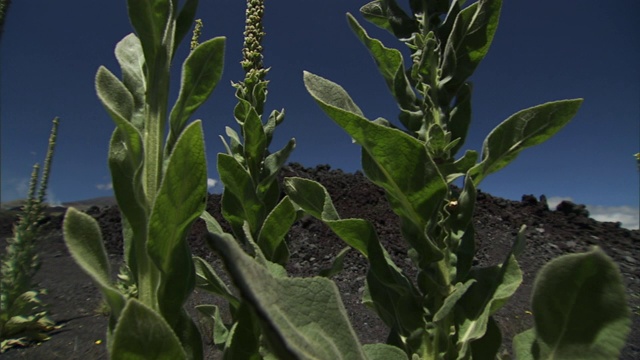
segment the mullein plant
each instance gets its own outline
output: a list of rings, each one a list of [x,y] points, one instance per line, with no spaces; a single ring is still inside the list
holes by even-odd
[[[107,348],[112,359],[201,359],[203,355],[201,336],[196,325],[183,306],[195,287],[195,268],[186,238],[193,223],[205,209],[207,197],[207,166],[201,120],[189,121],[193,114],[211,95],[222,74],[225,43],[225,37],[217,37],[195,45],[183,63],[178,98],[169,108],[170,68],[179,45],[193,26],[198,0],[185,0],[180,8],[175,0],[129,0],[127,4],[129,17],[135,32],[126,36],[116,45],[115,54],[121,69],[122,77],[118,77],[104,67],[98,69],[95,80],[97,95],[116,126],[111,138],[108,159],[116,199],[122,216],[124,249],[126,294],[111,277],[110,266],[98,224],[92,217],[73,208],[67,211],[63,226],[65,241],[73,258],[97,285],[110,309],[107,331]]]
[[[390,329],[388,342],[404,350],[409,357],[424,359],[451,358],[495,358],[501,343],[501,333],[492,316],[513,294],[523,279],[516,260],[524,248],[524,226],[520,231],[510,252],[502,264],[485,268],[472,267],[475,245],[472,217],[476,198],[476,188],[485,177],[509,164],[522,150],[541,143],[557,133],[576,113],[582,101],[578,99],[551,102],[520,111],[499,124],[485,139],[479,161],[477,151],[468,151],[456,158],[466,138],[471,117],[471,84],[468,80],[488,51],[497,28],[502,0],[481,0],[464,7],[465,1],[410,1],[411,17],[393,0],[375,0],[360,9],[365,19],[394,35],[407,46],[411,55],[411,65],[407,71],[400,51],[385,47],[380,41],[370,37],[352,15],[347,15],[350,27],[372,56],[398,106],[401,130],[385,119],[367,120],[345,90],[336,84],[311,73],[303,74],[306,88],[324,112],[362,146],[362,167],[368,178],[383,188],[394,211],[400,217],[402,235],[410,246],[409,257],[419,273],[415,279],[409,279],[395,266],[381,246],[371,224],[354,223],[346,227],[330,206],[330,200],[319,184],[301,179],[288,179],[288,193],[296,203],[331,227],[344,241],[361,252],[371,262],[363,302],[374,310]],[[629,313],[619,270],[610,258],[597,248],[585,254],[572,254],[553,260],[542,269],[535,282],[532,300],[535,328],[518,335],[513,340],[516,358],[616,358],[629,330]],[[462,180],[460,191],[451,186],[458,178]],[[316,193],[323,201],[313,203],[310,193]]]
[[[42,301],[39,296],[46,293],[46,289],[36,290],[38,286],[32,281],[40,266],[40,261],[38,255],[39,238],[40,234],[39,228],[45,215],[43,209],[56,140],[59,120],[55,117],[50,135],[44,166],[37,191],[40,168],[39,164],[34,165],[30,180],[28,196],[22,210],[18,221],[14,228],[13,237],[9,239],[7,250],[1,262],[0,299],[0,353],[13,346],[25,346],[31,343],[44,341],[49,339],[48,331],[59,328],[49,317]]]
[[[218,169],[225,188],[222,199],[222,214],[231,226],[233,234],[225,233],[219,223],[205,211],[202,216],[209,232],[207,239],[212,248],[221,255],[239,291],[231,291],[211,266],[201,259],[195,257],[199,287],[227,300],[232,318],[232,324],[224,324],[219,307],[212,305],[201,305],[196,308],[213,319],[213,343],[223,350],[225,359],[293,358],[316,359],[354,358],[387,359],[403,354],[400,350],[384,344],[361,345],[346,317],[346,312],[338,294],[337,287],[328,278],[340,271],[346,250],[341,251],[335,258],[331,267],[320,272],[320,276],[309,279],[289,278],[284,267],[290,255],[285,240],[289,228],[303,212],[286,196],[282,197],[277,175],[295,146],[295,140],[291,139],[284,148],[274,153],[269,153],[268,148],[275,129],[284,119],[284,110],[271,112],[265,124],[261,120],[267,93],[267,83],[264,79],[268,71],[263,67],[261,41],[264,34],[262,23],[264,4],[263,0],[248,0],[242,66],[246,74],[244,81],[234,85],[238,102],[233,113],[242,131],[242,137],[230,127],[225,128],[230,142],[223,140],[227,153],[218,155]],[[247,273],[252,274],[251,281],[243,281]]]
[[[283,266],[289,260],[289,252],[285,239],[289,229],[297,218],[297,211],[288,197],[282,198],[278,175],[295,146],[295,139],[290,139],[282,149],[271,154],[269,149],[276,127],[284,121],[284,110],[273,110],[264,123],[262,119],[267,96],[267,75],[269,70],[263,67],[262,40],[265,34],[263,27],[264,0],[247,0],[247,7],[241,65],[246,74],[244,80],[233,84],[238,102],[234,109],[234,117],[240,128],[240,133],[226,126],[228,141],[221,137],[227,152],[218,154],[218,172],[225,187],[222,198],[222,214],[231,227],[233,234],[223,234],[230,239],[234,239],[251,256],[260,261],[272,263],[278,273],[285,274]],[[200,258],[194,258],[200,287],[226,299],[233,319],[231,324],[224,324],[218,307],[214,305],[199,305],[198,309],[213,320],[213,342],[229,356],[233,354],[247,354],[247,349],[260,347],[260,334],[257,317],[241,310],[242,302],[223,283],[210,265]],[[202,216],[210,232],[222,235],[221,227],[214,218],[205,212]]]
[[[295,139],[290,139],[283,148],[271,154],[269,149],[276,127],[282,123],[285,115],[284,110],[272,110],[265,123],[261,120],[266,102],[268,81],[264,80],[269,70],[263,67],[262,39],[265,34],[263,28],[264,0],[248,0],[241,65],[245,72],[245,77],[243,81],[233,84],[238,102],[234,109],[234,117],[241,130],[240,135],[230,127],[226,127],[226,133],[229,138],[228,143],[221,135],[227,154],[218,154],[218,170],[225,187],[222,199],[222,213],[230,225],[236,238],[246,247],[255,241],[268,260],[284,265],[288,259],[289,253],[284,238],[290,226],[295,220],[296,214],[292,204],[287,197],[280,199],[281,190],[277,178],[282,167],[295,147]],[[282,230],[277,236],[273,236],[269,230],[275,226]],[[245,222],[249,232],[245,229]]]
[[[494,129],[484,141],[481,157],[473,150],[456,157],[466,137],[471,117],[471,76],[488,51],[497,27],[501,6],[501,0],[481,0],[464,7],[465,1],[410,1],[411,16],[392,0],[376,0],[360,8],[366,20],[392,33],[410,49],[411,65],[407,71],[401,52],[371,38],[351,14],[346,17],[352,29],[371,54],[400,110],[398,118],[404,130],[382,117],[370,122],[341,86],[305,71],[305,86],[318,105],[362,147],[362,166],[367,178],[384,189],[391,206],[401,221],[401,232],[409,247],[408,258],[417,270],[417,278],[408,278],[385,251],[371,222],[360,219],[340,219],[327,192],[318,182],[299,178],[285,178],[285,190],[295,207],[323,221],[348,245],[360,252],[369,261],[363,303],[373,309],[389,328],[387,344],[360,345],[348,321],[334,283],[324,278],[287,278],[267,259],[248,256],[233,238],[210,225],[210,242],[219,251],[240,293],[240,308],[255,312],[270,354],[279,358],[354,359],[496,359],[503,339],[493,316],[514,293],[523,279],[517,261],[524,248],[524,226],[519,232],[503,263],[483,268],[474,267],[475,242],[472,218],[478,184],[488,175],[506,166],[524,149],[539,144],[558,132],[576,114],[582,99],[556,101],[529,108],[512,115]],[[535,281],[531,305],[536,326],[513,338],[515,356],[520,359],[578,358],[583,359],[616,358],[629,331],[629,312],[621,276],[614,262],[597,247],[587,253],[566,255],[543,266]],[[244,353],[225,353],[226,358],[260,358],[265,353],[247,346]],[[235,342],[256,332],[238,325]],[[461,190],[452,186],[456,180],[462,180]],[[245,234],[252,232],[245,222]]]

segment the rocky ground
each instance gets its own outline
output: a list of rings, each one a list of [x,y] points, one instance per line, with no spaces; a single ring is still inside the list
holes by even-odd
[[[549,260],[562,254],[587,251],[593,245],[600,246],[620,267],[627,289],[627,299],[632,311],[632,331],[620,359],[640,359],[640,231],[621,228],[617,223],[602,223],[589,218],[584,206],[564,202],[554,211],[550,210],[543,197],[524,195],[521,201],[509,201],[479,191],[474,222],[479,249],[476,257],[477,265],[493,265],[502,261],[521,225],[526,224],[527,247],[519,263],[524,275],[523,283],[514,296],[496,317],[503,331],[505,349],[510,349],[510,339],[516,334],[532,326],[529,302],[534,277],[539,268]],[[50,209],[40,242],[42,267],[35,279],[49,293],[42,299],[48,304],[52,319],[64,327],[52,333],[50,341],[24,348],[12,349],[1,355],[3,359],[106,359],[105,339],[106,319],[98,291],[89,279],[72,261],[63,242],[60,229],[65,209]],[[373,223],[385,247],[399,266],[407,263],[407,248],[399,234],[398,221],[385,200],[383,191],[370,183],[361,173],[349,174],[323,166],[310,169],[291,163],[282,175],[313,178],[326,186],[342,218],[365,218]],[[331,260],[344,246],[323,224],[306,216],[292,227],[288,240],[291,256],[287,270],[291,276],[311,276],[330,264]],[[342,298],[356,332],[363,343],[383,342],[388,331],[372,312],[360,304],[367,264],[354,250],[346,258],[344,271],[334,278],[341,292]],[[117,269],[121,261],[122,243],[119,213],[116,206],[88,206],[87,212],[99,221],[113,267]],[[203,242],[204,225],[198,221],[189,238],[194,254],[203,257],[218,267],[221,263]],[[2,211],[0,218],[0,239],[9,238],[16,211]],[[201,291],[195,291],[187,307],[217,301]],[[208,210],[221,222],[219,195],[210,195]],[[220,355],[205,336],[207,359],[217,359]],[[193,315],[202,326],[203,335],[210,331],[210,325],[194,311]]]

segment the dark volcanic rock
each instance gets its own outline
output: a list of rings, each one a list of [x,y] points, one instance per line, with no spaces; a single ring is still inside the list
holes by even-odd
[[[521,225],[526,225],[526,250],[519,261],[523,274],[523,283],[514,296],[496,316],[503,333],[505,349],[510,349],[510,341],[514,335],[532,326],[529,301],[536,271],[549,260],[563,254],[586,251],[593,245],[599,246],[616,261],[623,275],[632,312],[632,331],[621,358],[627,360],[640,359],[640,231],[621,228],[619,223],[603,223],[590,219],[584,206],[568,202],[559,203],[556,211],[551,211],[544,196],[523,195],[521,202],[506,200],[478,191],[474,220],[477,249],[475,265],[486,266],[502,263]],[[63,329],[42,345],[23,349],[13,349],[2,355],[4,359],[95,359],[106,358],[104,343],[96,345],[96,340],[104,340],[107,318],[97,314],[100,296],[88,277],[79,270],[70,257],[62,240],[60,230],[63,215],[50,215],[44,228],[48,231],[42,238],[43,267],[36,279],[50,294],[43,299],[50,305],[52,317],[57,321],[67,323]],[[389,206],[381,189],[371,183],[359,172],[347,174],[340,170],[332,170],[327,164],[308,169],[298,164],[289,164],[284,168],[280,178],[294,176],[313,179],[325,185],[341,218],[361,218],[371,221],[381,241],[395,262],[411,276],[416,272],[408,266],[407,246],[400,235],[398,219]],[[291,276],[312,276],[330,265],[332,259],[345,245],[322,223],[306,215],[293,225],[287,239],[291,254],[287,270]],[[355,251],[350,251],[345,260],[345,269],[334,278],[356,332],[363,343],[384,342],[387,335],[387,328],[374,314],[360,303],[368,263]],[[121,260],[123,246],[118,206],[89,208],[87,212],[99,221],[108,254],[116,270]],[[206,245],[204,238],[206,229],[202,221],[196,221],[188,240],[193,253],[210,261],[221,272],[220,261]],[[220,211],[220,195],[214,194],[208,198],[207,210],[229,231]],[[0,238],[9,237],[15,213],[3,212],[0,217]],[[187,305],[192,306],[212,301],[197,291]],[[207,346],[207,358],[218,358],[220,353]]]

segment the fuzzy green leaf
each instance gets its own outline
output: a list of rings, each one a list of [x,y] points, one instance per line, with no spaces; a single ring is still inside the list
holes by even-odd
[[[210,318],[212,322],[213,328],[212,334],[211,334],[213,343],[218,346],[222,345],[226,343],[230,333],[223,321],[219,308],[215,305],[197,305],[196,309],[206,316]]]
[[[184,315],[182,307],[195,285],[195,270],[186,238],[192,224],[204,211],[207,197],[206,184],[207,175],[204,145],[201,123],[197,121],[187,127],[178,140],[175,148],[171,155],[149,219],[149,237],[147,241],[147,252],[162,274],[157,293],[161,313],[185,346],[185,350],[189,352],[192,346],[198,354],[200,345],[199,336],[190,319]]]
[[[408,360],[407,354],[399,348],[397,347],[385,344],[367,344],[363,346],[363,350],[368,360]]]
[[[630,328],[630,313],[626,300],[626,294],[620,272],[616,264],[598,247],[586,253],[565,255],[551,261],[542,268],[538,274],[534,286],[532,300],[535,328],[517,336],[514,340],[514,346],[518,359],[613,359],[618,358]]]
[[[178,98],[171,112],[170,117],[171,130],[167,146],[170,152],[173,147],[176,138],[182,131],[188,119],[209,97],[215,88],[221,77],[223,69],[225,42],[225,38],[221,37],[217,37],[201,44],[192,51],[185,61],[182,68],[181,82],[181,86]]]
[[[501,331],[493,317],[490,317],[487,326],[486,334],[481,338],[471,343],[471,351],[473,359],[495,359],[502,344],[502,336]]]
[[[390,32],[400,39],[410,37],[412,33],[418,31],[417,23],[412,17],[408,16],[395,0],[375,0],[361,7],[360,10],[361,14],[369,21],[377,26]]]
[[[287,193],[290,198],[306,212],[315,217],[324,221],[340,220],[338,214],[332,202],[328,191],[319,183],[312,180],[301,178],[292,177],[285,179],[284,184]]]
[[[231,292],[222,280],[217,274],[211,265],[207,263],[204,259],[197,257],[193,257],[197,277],[196,279],[198,288],[202,289],[222,297],[229,302],[231,306],[236,310],[239,306],[239,301]],[[213,233],[215,234],[222,235],[221,233]]]
[[[256,360],[262,360],[263,358],[260,353],[260,344],[262,335],[260,327],[253,310],[249,304],[243,301],[235,319],[236,321],[230,329],[224,349],[223,360],[233,360],[237,359]]]
[[[114,337],[109,356],[114,359],[130,360],[159,359],[173,360],[178,359],[187,359],[187,355],[182,347],[178,338],[164,319],[157,313],[134,298],[128,300],[114,333]]]
[[[371,38],[357,21],[351,14],[347,14],[347,18],[350,26],[353,31],[367,48],[374,59],[379,70],[386,82],[387,86],[402,109],[415,110],[419,108],[414,104],[416,97],[412,89],[406,76],[402,54],[396,49],[385,47],[379,40]]]
[[[115,329],[116,324],[121,312],[125,305],[125,298],[111,283],[109,279],[110,273],[110,267],[97,221],[90,216],[70,207],[66,212],[63,224],[63,228],[64,240],[71,255],[79,266],[88,274],[99,287],[111,309],[109,323],[109,334]]]
[[[96,74],[95,81],[96,92],[104,107],[119,127],[122,122],[130,122],[134,109],[134,97],[127,88],[116,76],[103,66],[100,66]]]
[[[264,161],[262,179],[260,183],[260,188],[264,189],[276,178],[280,171],[283,165],[285,164],[296,145],[295,139],[291,138],[285,147],[280,150],[268,155]]]
[[[441,177],[433,160],[429,158],[424,146],[421,142],[401,131],[374,123],[364,118],[347,93],[341,86],[305,71],[304,79],[307,90],[329,117],[344,129],[363,149],[363,168],[369,179],[386,190],[393,209],[398,215],[403,216],[418,226],[425,226],[428,220],[432,217],[446,193],[446,182]]]
[[[64,239],[70,253],[80,267],[84,270],[102,287],[110,287],[110,265],[102,239],[99,226],[96,220],[89,215],[81,212],[71,206],[66,212],[63,225]]]
[[[141,132],[144,125],[144,105],[146,90],[146,80],[144,70],[145,62],[141,42],[134,34],[130,34],[125,37],[116,45],[115,54],[121,68],[123,81],[124,85],[132,95],[134,102],[134,110],[131,119],[132,124]]]
[[[234,110],[234,115],[238,121],[242,125],[244,141],[244,157],[248,168],[253,178],[259,175],[260,166],[264,158],[265,151],[267,150],[267,137],[259,114],[255,108],[251,103],[243,99],[239,99],[239,102]]]
[[[516,158],[521,151],[529,147],[542,143],[555,134],[573,118],[582,102],[582,99],[574,99],[551,102],[520,111],[511,116],[499,125],[488,135],[483,144],[482,161],[470,170],[476,185],[486,176],[501,169]]]
[[[158,267],[164,272],[181,271],[180,269],[174,269],[172,264],[174,253],[185,241],[186,234],[192,224],[202,213],[205,207],[207,174],[203,135],[200,121],[196,121],[187,127],[177,142],[174,152],[170,156],[167,168],[150,216],[148,248],[149,253]]]
[[[146,250],[143,245],[146,240],[146,228],[147,220],[146,203],[141,179],[142,155],[129,150],[120,130],[116,129],[113,133],[111,138],[108,158],[108,162],[112,178],[113,188],[122,216],[123,228],[125,233],[124,240],[124,254],[126,262],[136,277],[138,262],[142,261],[141,258],[146,257]]]
[[[305,278],[274,277],[262,266],[244,252],[233,240],[213,235],[216,248],[220,251],[231,276],[239,287],[243,297],[259,315],[261,322],[266,326],[268,342],[272,343],[271,347],[279,358],[330,359],[341,358],[366,359],[349,321],[335,284],[329,280],[321,277]]]
[[[260,231],[257,241],[257,243],[265,256],[268,260],[282,265],[286,264],[289,258],[289,251],[284,240],[287,233],[297,218],[296,210],[288,197],[285,196],[282,200],[267,216]]]
[[[449,295],[445,300],[443,304],[433,318],[433,321],[436,322],[440,321],[448,316],[455,307],[458,302],[467,291],[476,281],[475,279],[470,279],[463,283],[456,283],[452,291]]]
[[[385,323],[405,335],[409,335],[414,331],[422,327],[423,323],[415,314],[420,313],[422,308],[417,291],[412,284],[395,264],[381,244],[371,223],[361,219],[340,219],[326,190],[322,185],[311,180],[299,178],[286,178],[285,183],[285,190],[292,200],[306,212],[322,221],[328,226],[348,245],[357,250],[369,260],[370,268],[367,277],[367,285],[374,308]]]
[[[221,226],[217,220],[208,212],[207,211],[203,211],[203,212],[200,216],[200,217],[205,223],[205,225],[208,231],[214,233],[219,234],[223,234],[224,232]]]
[[[485,335],[491,315],[501,308],[517,289],[522,281],[522,274],[514,256],[510,255],[501,266],[495,266],[472,270],[469,276],[477,281],[465,294],[458,309],[458,316],[460,324],[458,340],[458,345],[463,355],[471,350],[470,346],[474,340],[482,339]]]
[[[173,12],[175,8],[173,1],[167,0],[127,0],[129,18],[140,40],[144,50],[145,58],[148,62],[147,66],[152,67],[150,63],[154,61],[165,37],[165,30],[170,19],[174,16]]]
[[[452,83],[448,85],[454,93],[458,88],[475,70],[488,51],[498,26],[502,0],[483,0],[472,4],[458,13],[452,30],[447,41],[444,55],[445,61],[443,65],[443,77],[453,79]]]
[[[339,273],[343,270],[344,264],[344,259],[346,255],[351,248],[349,247],[345,247],[334,258],[330,267],[322,270],[319,272],[319,276],[330,278]]]
[[[256,195],[250,175],[244,167],[233,157],[226,154],[218,154],[218,170],[221,180],[225,185],[222,202],[222,207],[223,213],[226,219],[232,226],[237,236],[241,233],[242,226],[245,220],[248,222],[252,231],[256,231],[261,218],[263,217],[264,209]]]

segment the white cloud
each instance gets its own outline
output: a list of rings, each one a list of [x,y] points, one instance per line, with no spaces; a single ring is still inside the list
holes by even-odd
[[[591,218],[601,222],[621,222],[621,227],[629,229],[640,229],[640,209],[629,206],[613,206],[591,205],[586,205],[586,208],[589,212]],[[563,201],[571,201],[575,203],[571,197],[563,197],[555,196],[547,199],[548,204],[550,209],[554,210],[559,203]]]
[[[217,185],[218,181],[218,180],[212,178],[208,178],[207,181],[207,187],[210,189],[214,188]]]
[[[555,210],[557,205],[563,201],[572,201],[573,203],[573,199],[570,197],[565,197],[555,196],[551,196],[553,197],[549,197],[547,200],[548,205],[551,210]]]
[[[24,177],[22,178],[17,178],[13,177],[15,178],[2,179],[2,187],[0,192],[1,198],[3,202],[10,201],[18,199],[24,199],[28,196],[29,182],[29,178]]]
[[[57,198],[54,193],[51,189],[49,189],[46,191],[45,202],[50,206],[61,206],[62,204],[60,200],[58,199]]]
[[[113,188],[113,184],[111,183],[108,183],[104,184],[96,184],[96,188],[100,190],[112,190]]]
[[[640,229],[640,209],[627,206],[609,206],[587,205],[587,209],[590,213],[590,217],[598,221],[605,222],[620,222],[622,227],[629,229]]]

